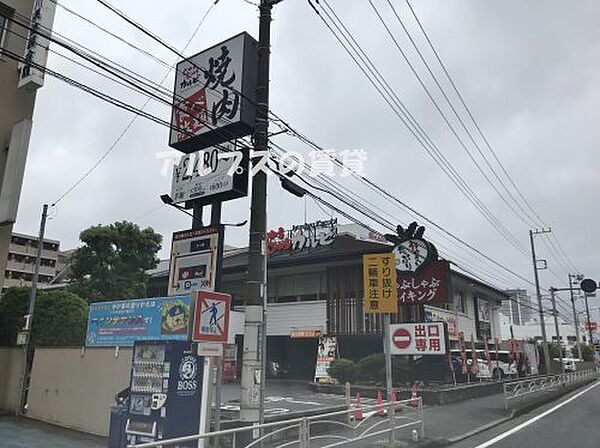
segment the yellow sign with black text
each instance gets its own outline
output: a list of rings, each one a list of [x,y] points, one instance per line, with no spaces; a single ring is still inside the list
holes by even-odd
[[[378,314],[397,313],[398,309],[397,292],[397,279],[395,257],[393,253],[383,253],[381,254],[363,254],[363,261],[364,302],[365,313],[374,314]]]

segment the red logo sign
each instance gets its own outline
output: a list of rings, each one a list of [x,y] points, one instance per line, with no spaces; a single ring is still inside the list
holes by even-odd
[[[399,303],[439,303],[448,301],[448,277],[449,265],[447,261],[432,261],[418,273],[413,275],[402,273],[398,273],[397,281],[398,287],[398,297]]]
[[[411,334],[407,329],[403,328],[399,328],[394,332],[392,340],[395,346],[400,349],[405,349],[409,347],[411,343],[412,337],[411,339]]]

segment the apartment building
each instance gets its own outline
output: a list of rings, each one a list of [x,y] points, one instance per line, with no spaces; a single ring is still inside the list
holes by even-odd
[[[37,237],[13,232],[11,238],[4,277],[2,292],[4,292],[7,288],[17,286],[30,286],[32,282],[39,238]],[[49,283],[56,277],[59,263],[60,251],[59,252],[60,241],[49,239],[44,239],[43,244],[41,262],[38,281],[41,286]]]

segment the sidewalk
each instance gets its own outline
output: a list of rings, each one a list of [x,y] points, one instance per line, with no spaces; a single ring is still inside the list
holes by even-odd
[[[482,427],[497,422],[502,419],[508,419],[511,415],[511,411],[504,408],[504,403],[503,394],[497,394],[446,405],[426,407],[424,412],[425,426],[425,438],[431,440],[438,440],[451,441],[456,438]]]
[[[20,419],[11,416],[9,417],[0,417],[0,445],[4,448],[105,448],[107,444],[106,438],[94,436],[28,419]]]

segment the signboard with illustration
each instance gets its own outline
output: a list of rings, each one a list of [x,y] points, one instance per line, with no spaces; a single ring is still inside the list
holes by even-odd
[[[491,338],[491,321],[492,317],[491,315],[492,311],[490,302],[488,300],[477,298],[476,301],[476,306],[477,310],[476,317],[476,323],[477,337],[481,339],[486,338],[484,337]]]
[[[436,247],[430,242],[423,239],[424,227],[418,227],[416,222],[412,222],[405,230],[401,225],[397,226],[397,234],[386,234],[385,238],[395,245],[393,252],[396,262],[398,293],[398,302],[405,304],[421,303],[425,304],[447,302],[449,293],[449,263],[444,260],[438,260],[438,253]]]
[[[243,136],[251,134],[255,123],[255,108],[257,64],[257,42],[247,33],[243,32],[178,63],[176,69],[173,105],[169,146],[186,153],[190,153]]]
[[[187,340],[190,323],[190,309],[192,301],[190,296],[181,296],[177,297],[164,297],[92,303],[89,307],[89,314],[85,346],[132,346],[136,340]]]
[[[315,372],[315,382],[324,383],[331,383],[333,381],[328,372],[329,367],[336,357],[337,351],[337,339],[334,337],[321,337],[319,340]]]

